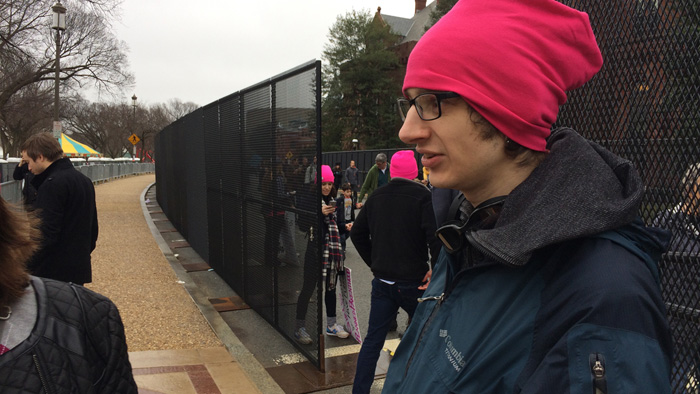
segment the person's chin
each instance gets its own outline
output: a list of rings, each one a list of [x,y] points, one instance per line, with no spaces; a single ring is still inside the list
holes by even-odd
[[[440,188],[449,188],[447,185],[446,178],[439,173],[439,171],[434,171],[432,168],[430,173],[429,180],[429,181],[432,186]]]

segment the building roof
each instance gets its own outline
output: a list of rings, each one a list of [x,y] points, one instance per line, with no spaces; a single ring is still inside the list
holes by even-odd
[[[390,26],[392,32],[402,37],[400,44],[413,41],[418,41],[425,31],[425,27],[430,23],[430,14],[435,8],[437,4],[437,1],[433,1],[422,10],[414,14],[413,18],[406,18],[388,15],[384,15],[379,12],[377,14],[384,22]]]

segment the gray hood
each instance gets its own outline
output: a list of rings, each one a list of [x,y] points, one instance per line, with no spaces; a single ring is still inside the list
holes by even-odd
[[[478,230],[469,234],[470,241],[492,256],[512,265],[525,265],[534,251],[548,245],[596,234],[631,223],[637,215],[643,195],[643,184],[636,170],[630,162],[617,156],[595,143],[588,141],[569,128],[554,130],[548,141],[547,147],[550,151],[547,157],[524,182],[514,189],[505,201],[499,219],[492,229]]]

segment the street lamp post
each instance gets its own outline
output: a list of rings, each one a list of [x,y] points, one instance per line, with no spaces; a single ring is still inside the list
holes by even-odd
[[[53,134],[55,138],[59,138],[62,132],[62,128],[59,116],[59,85],[60,63],[60,33],[66,29],[66,9],[60,2],[56,2],[52,7],[53,16],[51,28],[57,31],[55,39],[56,43],[55,77],[54,117]]]
[[[354,138],[353,140],[352,138],[353,150],[354,151],[356,151],[358,147],[359,142],[358,139]]]
[[[136,120],[135,116],[136,116],[137,96],[134,94],[131,99],[132,99],[133,114],[132,119],[134,130],[134,134],[137,134],[135,133],[136,127]],[[132,157],[136,159],[136,154],[137,150],[136,145],[135,143],[133,146],[133,153]]]

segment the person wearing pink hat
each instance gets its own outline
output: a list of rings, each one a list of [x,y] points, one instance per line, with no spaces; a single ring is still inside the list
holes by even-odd
[[[340,242],[339,228],[345,225],[343,215],[337,215],[336,211],[335,198],[337,191],[334,185],[334,173],[329,165],[321,165],[321,198],[322,202],[321,211],[324,216],[324,226],[318,231],[313,217],[300,214],[299,218],[300,224],[306,231],[308,240],[305,257],[303,285],[297,301],[296,316],[296,325],[294,333],[295,340],[301,344],[307,345],[313,342],[305,327],[309,302],[318,283],[319,263],[316,257],[316,253],[318,242],[322,242],[323,254],[324,297],[326,309],[326,334],[342,338],[348,338],[349,334],[342,325],[337,323],[336,314],[336,287],[338,275],[344,271],[344,257]],[[302,201],[298,202],[301,211],[313,212],[315,208],[311,201]]]
[[[568,91],[580,87],[592,78],[602,66],[602,58],[587,15],[553,0],[461,0],[421,38],[409,57],[400,105],[404,123],[398,135],[406,143],[415,145],[435,187],[460,190],[466,199],[458,208],[459,219],[447,223],[436,231],[444,246],[409,328],[393,356],[384,385],[384,393],[670,393],[669,370],[672,349],[665,309],[658,282],[658,260],[669,238],[666,231],[645,227],[637,215],[645,187],[633,165],[567,128],[550,131]]]
[[[418,173],[415,151],[404,150],[394,153],[391,159],[391,179],[388,184],[372,192],[351,229],[351,238],[356,249],[373,274],[370,310],[368,328],[359,353],[353,385],[353,393],[368,393],[373,382],[377,362],[387,334],[400,308],[407,312],[410,321],[418,304],[418,300],[429,282],[431,273],[429,259],[436,260],[440,249],[440,242],[435,236],[436,225],[430,190],[419,182],[414,181]]]

